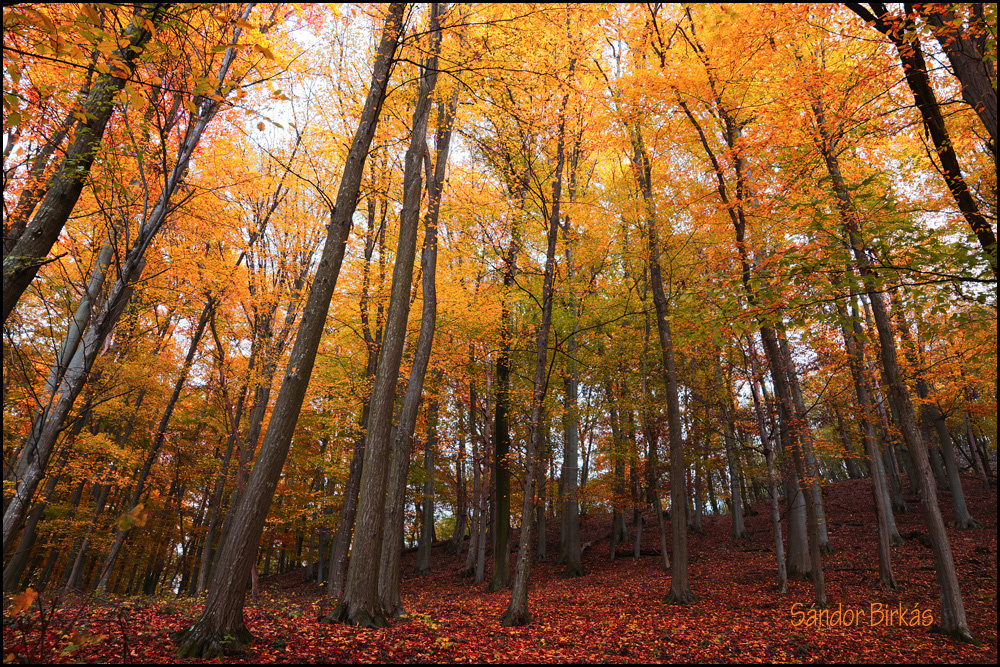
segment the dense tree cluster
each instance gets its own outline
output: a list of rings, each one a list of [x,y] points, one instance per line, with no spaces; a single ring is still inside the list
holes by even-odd
[[[825,5],[392,5],[303,7],[277,3],[84,5],[15,5],[4,9],[3,588],[208,595],[202,619],[176,637],[185,656],[217,655],[225,641],[249,642],[242,605],[259,576],[301,567],[338,602],[328,621],[381,627],[399,615],[400,550],[418,544],[417,570],[429,570],[431,544],[445,537],[470,578],[513,591],[503,624],[528,624],[531,560],[558,558],[568,576],[581,576],[580,515],[610,512],[611,553],[628,540],[640,552],[643,508],[655,509],[668,603],[695,603],[699,584],[688,575],[687,537],[710,514],[731,514],[733,540],[745,539],[744,514],[755,502],[770,505],[779,582],[807,577],[824,604],[823,553],[838,547],[825,528],[824,483],[869,476],[876,500],[871,541],[882,587],[896,587],[891,556],[906,488],[918,493],[935,559],[944,632],[971,638],[944,522],[974,529],[962,483],[996,484],[996,8],[987,4]],[[558,551],[544,541],[549,519],[560,522]]]

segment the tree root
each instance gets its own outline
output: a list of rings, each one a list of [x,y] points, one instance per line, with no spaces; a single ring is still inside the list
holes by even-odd
[[[663,599],[664,603],[670,605],[686,605],[695,603],[697,599],[690,590],[683,591],[678,595],[671,590]]]
[[[558,574],[559,578],[564,579],[581,577],[585,575],[585,572],[582,567],[572,567],[567,566],[563,571]]]
[[[521,627],[530,624],[532,618],[530,613],[525,610],[519,611],[513,611],[509,610],[500,617],[502,627]]]
[[[176,632],[171,635],[172,640],[179,645],[178,654],[181,658],[209,659],[221,656],[226,653],[241,652],[247,650],[254,637],[244,624],[240,623],[238,627],[232,627],[225,630],[213,630],[206,627],[200,627],[197,623],[187,628]]]
[[[339,623],[373,629],[388,627],[389,622],[382,610],[369,610],[361,609],[351,612],[350,605],[347,601],[341,601],[332,612],[320,618],[318,622],[326,624]]]
[[[939,625],[933,625],[928,628],[928,632],[934,632],[945,636],[956,642],[965,643],[969,643],[975,645],[981,645],[971,633],[968,628],[946,629]]]

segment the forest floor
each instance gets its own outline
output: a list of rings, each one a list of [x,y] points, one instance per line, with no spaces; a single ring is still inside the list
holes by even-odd
[[[584,552],[585,577],[560,580],[561,566],[546,561],[532,566],[529,606],[534,622],[523,628],[502,628],[498,619],[509,603],[509,589],[491,594],[460,575],[461,564],[445,544],[433,548],[433,574],[412,577],[413,553],[403,558],[402,601],[411,618],[385,629],[368,630],[316,622],[330,606],[316,585],[304,582],[305,569],[262,580],[259,598],[248,601],[244,616],[255,639],[250,650],[212,661],[225,663],[474,662],[857,662],[880,663],[931,662],[997,663],[997,489],[985,489],[977,479],[964,479],[971,512],[984,526],[974,530],[949,529],[970,628],[980,644],[958,644],[922,626],[925,621],[937,622],[940,611],[932,555],[916,497],[907,497],[911,511],[896,518],[907,544],[893,549],[893,566],[900,590],[879,589],[872,501],[868,479],[830,484],[826,497],[832,553],[823,558],[830,615],[822,625],[809,624],[812,584],[792,581],[788,594],[778,593],[769,514],[763,510],[747,518],[748,540],[731,541],[729,516],[706,518],[703,532],[690,535],[690,581],[698,602],[687,606],[667,606],[662,601],[670,586],[669,574],[661,572],[656,524],[647,520],[643,535],[644,548],[657,553],[633,559],[631,542],[619,548],[630,555],[609,561],[610,515],[590,516],[583,522],[583,541],[594,543]],[[191,624],[200,614],[201,600],[184,598],[71,599],[58,601],[43,638],[39,633],[38,604],[12,619],[9,596],[4,602],[4,662],[174,662],[177,656],[169,633]],[[549,552],[558,551],[558,521],[549,521]],[[885,612],[902,609],[907,624],[919,613],[917,627],[904,626],[897,615]],[[951,516],[949,496],[940,498],[946,519]],[[47,612],[53,600],[40,597]]]

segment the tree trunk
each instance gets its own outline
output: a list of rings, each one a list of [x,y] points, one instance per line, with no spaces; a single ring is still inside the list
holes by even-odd
[[[758,370],[757,357],[752,338],[748,337],[750,362],[752,374],[750,378],[750,384],[759,434],[768,470],[770,503],[777,569],[778,587],[781,593],[787,593],[788,572],[785,560],[780,519],[779,493],[778,484],[779,478],[775,462],[775,449],[772,445],[772,438],[769,437],[760,394],[758,390],[758,383],[763,383],[763,374]]]
[[[546,503],[546,496],[548,453],[551,449],[550,426],[546,419],[543,435],[537,456],[538,477],[535,508],[536,518],[536,561],[543,561],[548,559],[547,548]]]
[[[644,342],[642,368],[642,418],[643,434],[647,444],[647,463],[648,473],[647,488],[652,500],[653,507],[657,520],[659,532],[662,567],[663,571],[669,571],[671,567],[667,544],[666,529],[659,489],[658,456],[658,439],[653,425],[649,395],[647,361],[649,357],[649,339],[650,331],[649,316],[648,311],[644,315]],[[710,495],[714,504],[714,496],[711,491],[711,476],[709,476],[709,483]]]
[[[844,229],[868,295],[879,338],[883,371],[903,437],[915,468],[922,507],[927,525],[935,561],[941,606],[940,630],[953,638],[969,641],[973,639],[967,625],[962,597],[950,545],[939,507],[926,449],[922,440],[908,390],[898,365],[894,332],[870,263],[860,227],[860,217],[841,174],[839,163],[833,151],[818,102],[815,108],[820,134],[820,146],[832,183]]]
[[[235,513],[233,524],[220,548],[210,586],[210,592],[201,618],[178,637],[181,643],[179,653],[185,657],[212,657],[222,653],[224,637],[233,637],[238,644],[246,644],[252,638],[244,623],[242,611],[247,579],[251,573],[266,518],[304,398],[332,296],[338,278],[370,144],[377,124],[402,26],[403,2],[390,5],[377,53],[370,88],[346,162],[324,248],[299,326],[287,368],[255,466]]]
[[[410,145],[405,158],[403,208],[400,217],[400,229],[383,339],[371,397],[356,523],[344,594],[330,619],[365,627],[384,627],[387,623],[386,611],[380,599],[379,584],[381,557],[384,548],[385,514],[391,439],[392,414],[395,401],[397,378],[405,340],[419,217],[421,186],[420,170],[430,105],[430,96],[436,82],[436,66],[427,65],[422,72],[418,100],[414,111]],[[440,45],[437,5],[431,7],[432,62]],[[400,452],[392,452],[397,458],[401,458]],[[401,423],[399,433],[405,434]]]
[[[940,453],[944,463],[943,476],[952,495],[953,519],[952,525],[961,528],[977,528],[981,526],[969,513],[955,455],[955,447],[942,414],[936,402],[929,400],[930,390],[918,355],[918,351],[910,333],[902,303],[894,297],[895,292],[890,292],[890,298],[896,313],[897,320],[908,361],[917,370],[916,386],[918,395],[924,403],[923,410],[925,423],[932,425],[936,433],[940,447]]]
[[[725,130],[726,143],[731,153],[730,160],[736,175],[735,202],[730,199],[725,174],[700,124],[678,93],[678,103],[696,131],[716,175],[718,192],[734,227],[736,245],[740,256],[741,283],[751,304],[757,304],[758,297],[751,284],[751,264],[746,242],[746,218],[743,205],[748,189],[743,158],[738,142],[743,126],[736,122],[716,93],[715,106]],[[801,488],[807,479],[806,467],[803,459],[801,429],[808,426],[799,422],[788,383],[789,374],[780,351],[774,330],[760,319],[760,331],[779,403],[780,412],[784,423],[783,431],[789,437],[782,437],[782,443],[790,451],[797,478],[797,487]],[[818,521],[812,493],[801,493],[805,502],[806,528],[809,535],[810,565],[816,603],[822,606],[826,604],[825,586],[821,563],[821,551],[818,538]],[[786,487],[786,497],[794,497],[788,495],[792,490]],[[790,527],[789,536],[790,542],[794,534]],[[790,566],[789,576],[796,574]],[[793,553],[790,543],[789,554]]]
[[[437,315],[436,272],[438,219],[450,146],[451,133],[458,103],[457,87],[447,105],[439,105],[435,135],[437,144],[434,168],[427,186],[429,196],[428,207],[424,217],[425,234],[421,260],[422,290],[423,301],[420,328],[407,388],[394,439],[386,505],[379,576],[379,599],[386,617],[398,616],[403,613],[399,601],[400,563],[403,536],[405,489],[416,417],[432,347]],[[430,520],[431,535],[427,542],[426,565],[430,569],[430,548],[433,537],[433,508]],[[415,137],[411,141],[425,142],[424,136]],[[431,59],[428,68],[436,67],[436,60]]]
[[[423,482],[421,530],[415,567],[415,574],[428,574],[431,570],[431,549],[434,538],[434,448],[437,438],[438,403],[436,398],[428,403],[428,428],[424,456],[424,471],[425,477]],[[382,548],[388,548],[387,544]]]
[[[76,205],[100,146],[108,123],[115,109],[114,99],[127,80],[109,73],[99,75],[91,89],[82,110],[87,119],[77,124],[72,143],[67,150],[60,167],[50,178],[46,186],[48,191],[27,227],[12,250],[4,255],[3,308],[4,323],[31,282],[53,246]],[[155,30],[164,19],[169,3],[144,3],[135,7],[133,16],[121,36],[122,45],[112,56],[131,76],[135,71],[137,55],[142,51]],[[5,529],[4,539],[5,545],[9,538]]]
[[[888,37],[896,47],[906,79],[922,117],[926,131],[930,134],[941,162],[942,175],[961,212],[979,241],[990,269],[997,277],[997,246],[996,235],[989,221],[983,217],[975,200],[964,179],[957,156],[929,78],[918,35],[913,35],[915,29],[911,15],[899,20],[889,15],[884,5],[880,3],[869,3],[874,15],[863,8],[857,3],[847,3],[848,7]],[[996,117],[995,106],[996,88],[988,83],[973,87],[962,81],[963,94],[977,90],[993,90],[993,122],[988,125],[992,130],[994,160],[996,147],[995,140]],[[973,106],[980,113],[980,100]],[[933,12],[928,12],[928,20],[932,21]],[[985,104],[982,110],[988,114]],[[967,71],[963,65],[961,71]]]
[[[844,461],[847,469],[849,479],[861,479],[864,475],[861,469],[858,465],[850,433],[845,426],[841,410],[834,408],[838,431],[839,432],[845,453]]]
[[[552,203],[548,228],[546,258],[542,291],[542,317],[536,340],[536,359],[533,382],[532,403],[527,450],[525,456],[525,472],[517,560],[510,602],[507,610],[500,618],[503,627],[518,627],[530,623],[531,616],[528,610],[528,587],[531,563],[530,547],[537,468],[538,453],[542,443],[542,422],[547,383],[546,367],[553,301],[555,273],[555,262],[560,216],[562,177],[565,160],[565,111],[568,100],[567,93],[563,98],[557,140],[557,162],[552,184]]]
[[[491,412],[490,397],[492,393],[490,367],[487,363],[486,370],[486,390],[483,397],[485,421],[482,431],[480,466],[482,477],[480,488],[479,504],[480,516],[478,527],[478,541],[476,554],[474,583],[479,583],[485,580],[485,572],[486,550],[491,523],[490,510],[491,468],[488,463],[492,444],[490,438],[491,430],[489,416]]]
[[[972,14],[969,27],[964,29],[962,18],[957,16],[953,7],[919,2],[915,7],[932,27],[932,31],[942,49],[947,55],[954,74],[960,83],[963,100],[975,110],[990,138],[990,149],[995,162],[997,146],[997,111],[996,62],[983,56],[987,53],[986,41],[989,28],[984,13],[984,3],[971,3]]]
[[[465,434],[466,430],[463,421],[461,402],[459,406],[459,434],[458,450],[455,461],[456,479],[456,500],[455,509],[456,521],[452,536],[452,543],[456,558],[461,558],[465,542],[465,535],[467,526],[468,504],[467,492],[466,465],[467,454]],[[470,414],[470,420],[475,418]],[[472,427],[470,423],[470,431]]]
[[[670,471],[672,526],[672,550],[671,590],[665,600],[669,604],[688,604],[695,601],[688,578],[687,524],[685,516],[686,500],[685,469],[678,386],[669,316],[669,302],[664,292],[660,261],[660,252],[655,205],[652,192],[651,166],[639,126],[637,122],[631,129],[633,175],[643,197],[647,239],[648,267],[660,344],[666,395],[671,464]]]
[[[815,457],[812,430],[807,423],[807,414],[798,379],[798,372],[794,364],[784,332],[779,331],[779,343],[788,373],[789,386],[796,413],[796,419],[802,426],[800,431],[802,438],[802,450],[808,475],[811,480],[809,484],[818,521],[817,531],[820,549],[828,554],[831,550],[828,535],[822,493],[819,483],[820,476]]]
[[[482,509],[483,487],[481,472],[481,453],[482,449],[477,431],[477,396],[475,380],[470,378],[469,387],[469,433],[472,450],[473,483],[472,487],[473,513],[469,531],[470,535],[469,546],[463,570],[465,576],[473,575],[475,571],[475,561],[479,540],[479,527],[484,518]],[[475,368],[474,347],[470,351],[470,368]]]
[[[497,385],[494,422],[492,484],[495,496],[492,513],[493,529],[493,573],[487,591],[494,592],[506,587],[510,580],[509,556],[510,512],[510,463],[509,458],[511,441],[509,421],[511,372],[512,314],[509,301],[515,277],[518,246],[517,221],[512,222],[511,239],[505,259],[503,276],[504,294],[501,309],[501,328],[496,370]],[[524,207],[525,193],[520,191],[520,209]]]
[[[563,419],[564,437],[563,465],[562,469],[563,497],[560,550],[560,559],[566,564],[559,576],[566,578],[582,576],[580,529],[579,521],[579,373],[577,364],[578,342],[577,335],[579,327],[580,306],[571,294],[569,300],[572,322],[572,330],[567,340],[567,356],[565,372],[563,379],[565,390],[565,407]],[[567,279],[572,280],[574,269],[571,245],[567,244],[565,252]]]
[[[897,587],[891,563],[889,519],[892,515],[892,511],[887,502],[886,484],[883,468],[879,464],[874,429],[871,423],[872,408],[863,371],[865,364],[862,350],[858,344],[856,333],[849,328],[847,310],[841,301],[837,300],[836,305],[841,321],[841,327],[849,359],[859,406],[859,418],[865,450],[868,454],[870,464],[872,487],[876,510],[880,584],[887,589],[893,589]],[[855,322],[856,326],[860,327],[859,323]]]

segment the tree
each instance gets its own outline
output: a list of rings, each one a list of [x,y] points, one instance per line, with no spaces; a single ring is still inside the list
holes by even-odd
[[[332,296],[343,260],[347,237],[357,200],[369,146],[377,125],[401,31],[404,3],[394,3],[388,9],[375,60],[369,91],[348,156],[320,262],[306,303],[271,419],[247,486],[235,510],[233,524],[220,548],[209,588],[210,593],[201,617],[196,623],[179,634],[180,655],[190,657],[206,657],[221,654],[224,637],[232,637],[244,645],[252,638],[244,623],[242,613],[246,584],[271,502],[304,398]]]
[[[378,592],[379,564],[383,538],[392,419],[397,379],[406,335],[422,186],[421,171],[428,118],[438,70],[433,63],[440,45],[440,25],[437,5],[433,5],[430,17],[432,42],[430,59],[421,74],[417,101],[414,109],[410,145],[406,153],[403,185],[404,196],[390,298],[378,367],[374,381],[367,427],[357,519],[344,594],[332,616],[336,620],[365,627],[382,627],[387,623]]]
[[[52,408],[45,414],[44,421],[22,449],[21,459],[25,462],[19,466],[20,482],[12,499],[6,504],[3,530],[5,550],[13,543],[13,535],[19,528],[34,492],[45,471],[59,433],[97,358],[131,297],[135,284],[139,281],[146,264],[145,253],[164,224],[172,208],[171,201],[188,169],[191,158],[206,128],[218,111],[225,82],[237,54],[236,48],[227,47],[219,64],[215,78],[216,84],[210,96],[198,96],[198,106],[194,105],[173,166],[165,177],[163,186],[154,206],[142,220],[135,239],[121,262],[118,276],[105,297],[100,312],[91,315],[90,326],[80,341],[51,399]],[[236,20],[245,20],[253,6],[246,6]],[[236,26],[232,37],[238,38],[242,27]]]
[[[926,128],[932,139],[941,163],[942,175],[962,214],[977,237],[995,278],[997,274],[997,247],[996,234],[989,222],[984,218],[966,183],[955,149],[929,78],[919,38],[910,36],[914,28],[912,10],[910,4],[904,17],[891,16],[883,3],[869,3],[871,12],[857,3],[847,3],[848,7],[867,22],[871,23],[893,42],[903,67],[904,73]],[[987,101],[988,93],[981,76],[975,76],[975,85],[970,74],[979,68],[966,68],[964,63],[956,70],[963,72],[968,83],[963,82],[963,94],[972,94],[976,111],[988,115],[990,105],[995,119],[996,91],[992,86],[992,106]],[[995,163],[996,140],[993,135],[992,142]],[[986,124],[995,133],[996,122]],[[990,65],[983,63],[980,55],[979,60],[988,71]],[[950,55],[954,48],[945,48]],[[975,51],[969,55],[976,58]]]
[[[51,176],[45,186],[46,193],[30,222],[20,232],[18,219],[11,222],[16,243],[7,253],[8,235],[5,222],[5,238],[3,300],[3,318],[5,322],[44,261],[76,205],[114,109],[113,99],[135,72],[138,54],[142,52],[159,24],[164,22],[170,3],[143,3],[137,5],[121,36],[124,45],[113,52],[104,67],[108,71],[98,76],[90,89],[80,114],[86,119],[75,128],[74,140],[68,149],[58,171]],[[21,215],[26,216],[31,212],[23,205]]]

